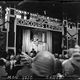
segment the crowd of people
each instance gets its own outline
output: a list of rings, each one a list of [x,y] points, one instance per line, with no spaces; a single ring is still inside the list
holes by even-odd
[[[56,58],[56,56],[48,51],[43,51],[36,53],[34,49],[33,48],[30,55],[29,55],[26,53],[21,51],[20,54],[16,55],[12,54],[8,56],[8,54],[5,58],[3,57],[0,58],[0,80],[6,79],[13,80],[13,79],[16,80],[16,79],[23,80],[32,79],[37,80],[41,79],[39,80],[43,79],[46,80],[50,79],[48,80],[76,80],[80,79],[80,48],[77,44],[74,48],[71,48],[67,51],[69,51],[67,55],[68,55],[69,58],[65,60],[62,60],[62,61],[58,58]]]

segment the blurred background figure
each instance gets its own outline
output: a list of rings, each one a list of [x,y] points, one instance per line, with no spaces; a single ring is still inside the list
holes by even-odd
[[[32,76],[32,73],[30,69],[31,69],[32,59],[29,55],[24,52],[21,52],[21,55],[17,56],[20,62],[21,67],[22,65],[21,69],[18,70],[16,74],[16,77],[20,79],[25,78],[29,78],[29,76]],[[17,63],[16,62],[16,64],[17,64]]]
[[[55,64],[56,66],[55,60],[56,60],[53,54],[47,51],[42,51],[38,53],[34,59],[34,61],[33,61],[31,70],[33,74],[33,77],[36,78],[36,77],[39,78],[45,78],[47,76],[54,74],[55,70],[54,72],[55,68]]]
[[[80,47],[79,46],[71,49],[68,49],[71,51],[69,52],[70,56],[69,54],[70,58],[66,60],[62,63],[63,68],[63,72],[66,77],[74,77],[72,78],[80,77]]]
[[[59,54],[57,53],[54,54],[56,58],[59,58]]]
[[[80,49],[80,46],[76,44],[75,47],[76,49]]]
[[[16,77],[20,79],[25,78],[29,78],[29,75],[31,78],[32,74],[32,73],[30,69],[31,69],[31,63],[30,63],[25,59],[23,60],[21,60],[22,69],[21,67],[21,69],[17,71]]]
[[[68,56],[70,59],[74,51],[74,48],[70,48],[68,51]]]

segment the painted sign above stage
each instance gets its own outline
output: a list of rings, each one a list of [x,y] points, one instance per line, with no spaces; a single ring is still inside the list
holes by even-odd
[[[61,21],[58,19],[44,16],[38,14],[37,12],[37,14],[26,12],[28,11],[23,11],[12,8],[8,8],[9,12],[9,15],[12,15],[17,16],[15,17],[16,21],[16,25],[24,26],[29,27],[38,28],[47,30],[58,31],[62,32],[62,30]],[[12,14],[12,13],[13,13],[14,14]]]

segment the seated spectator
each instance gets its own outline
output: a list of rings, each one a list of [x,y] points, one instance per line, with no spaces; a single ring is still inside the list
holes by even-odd
[[[11,69],[12,69],[16,62],[14,55],[12,54],[10,57],[10,65],[11,63],[10,68]]]
[[[2,60],[5,62],[5,66],[6,72],[9,74],[7,75],[11,75],[10,68],[10,66],[11,64],[9,60],[4,58],[0,58]]]
[[[11,76],[13,74],[13,70],[12,72],[15,62],[17,61],[13,59],[15,58],[14,57],[12,53],[11,55],[8,55],[7,59],[1,58],[2,59],[5,61],[6,65],[4,66],[6,66],[6,70],[9,76]]]
[[[80,77],[80,48],[78,47],[79,48],[70,49],[71,54],[70,52],[71,57],[67,60],[66,60],[62,63],[64,76],[67,77]]]
[[[16,63],[14,64],[20,64],[20,62],[21,58],[19,54],[17,55],[16,56]]]
[[[23,66],[22,69],[18,70],[17,74],[16,75],[17,78],[28,78],[26,77],[32,76],[32,73],[30,69],[31,69],[31,63],[28,63],[26,59],[23,60],[22,58],[21,62],[21,66]]]
[[[56,64],[55,71],[56,75],[57,73],[61,73],[62,75],[62,61],[61,63],[60,59],[56,59]]]
[[[33,74],[33,77],[36,78],[36,77],[39,78],[45,78],[47,76],[53,75],[55,71],[54,72],[55,68],[55,64],[57,64],[55,62],[56,60],[53,54],[47,51],[42,51],[38,53],[34,59],[34,61],[33,61],[31,70]]]
[[[59,58],[59,54],[57,53],[54,54],[56,58]]]
[[[0,80],[2,80],[8,76],[8,74],[5,69],[5,63],[3,59],[0,59]]]
[[[8,76],[12,75],[11,74],[10,65],[11,65],[10,61],[6,61],[6,69],[5,67],[7,74],[8,72]]]

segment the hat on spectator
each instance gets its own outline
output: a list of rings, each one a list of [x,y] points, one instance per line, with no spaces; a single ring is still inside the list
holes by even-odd
[[[68,51],[69,53],[69,57],[71,57],[74,51],[74,48],[70,48]]]
[[[77,45],[76,45],[73,52],[72,57],[76,60],[80,60],[80,47]]]

